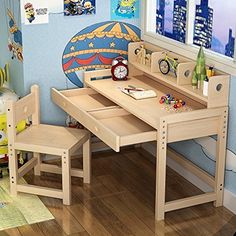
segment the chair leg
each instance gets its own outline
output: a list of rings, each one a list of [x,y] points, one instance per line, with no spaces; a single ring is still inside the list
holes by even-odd
[[[10,193],[13,195],[17,195],[17,190],[18,174],[18,161],[17,150],[10,148],[9,151],[9,167],[10,183]]]
[[[91,181],[91,153],[90,140],[90,136],[89,138],[83,145],[83,169],[84,177],[83,179],[84,183],[88,183],[88,185]]]
[[[34,168],[34,175],[39,176],[41,176],[41,168],[40,170],[41,164],[41,157],[40,153],[33,153],[33,156],[36,157],[37,157],[37,163]]]
[[[66,150],[63,154],[62,159],[62,181],[63,199],[63,204],[66,205],[70,205],[71,203],[71,160],[68,152]]]

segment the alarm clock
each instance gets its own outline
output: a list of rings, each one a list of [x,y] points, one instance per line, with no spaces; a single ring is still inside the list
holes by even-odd
[[[112,79],[116,81],[119,80],[127,80],[128,72],[128,61],[124,58],[120,56],[116,58],[112,61],[112,66],[111,71],[112,75]]]

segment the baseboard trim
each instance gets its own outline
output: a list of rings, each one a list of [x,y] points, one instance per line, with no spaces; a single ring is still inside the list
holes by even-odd
[[[167,158],[167,166],[168,166],[186,179],[200,189],[205,192],[208,192],[212,191],[212,187],[204,182],[204,181],[183,167],[175,161],[168,157]],[[236,195],[226,189],[224,189],[224,199],[223,203],[224,207],[225,207],[233,213],[236,214]],[[155,161],[156,151],[156,149],[155,144],[151,143],[147,143],[142,145],[142,148],[146,151],[153,156],[153,161]]]

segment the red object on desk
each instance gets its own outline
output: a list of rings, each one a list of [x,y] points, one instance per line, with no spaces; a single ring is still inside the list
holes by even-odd
[[[112,62],[112,66],[111,71],[112,75],[112,79],[116,81],[121,80],[127,80],[128,72],[128,61],[124,58],[120,56],[120,57],[115,58]]]

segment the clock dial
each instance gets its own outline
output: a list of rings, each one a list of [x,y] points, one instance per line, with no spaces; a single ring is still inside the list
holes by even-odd
[[[122,66],[117,66],[114,71],[114,74],[117,79],[122,79],[126,77],[128,73],[128,71],[126,67]]]

